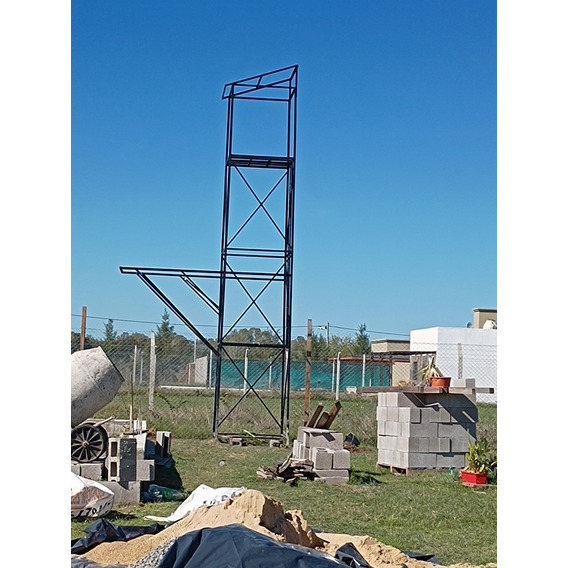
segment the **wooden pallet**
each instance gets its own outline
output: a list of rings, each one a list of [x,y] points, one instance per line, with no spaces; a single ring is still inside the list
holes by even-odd
[[[429,471],[436,471],[432,469],[422,468],[406,468],[383,464],[378,463],[376,468],[388,469],[391,473],[399,475],[404,475],[406,476],[417,473],[421,473]]]

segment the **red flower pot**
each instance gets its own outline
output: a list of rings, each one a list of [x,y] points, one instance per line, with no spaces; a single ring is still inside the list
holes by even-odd
[[[430,386],[434,387],[438,387],[447,388],[450,386],[451,378],[449,377],[431,377],[430,380]]]
[[[487,480],[487,473],[478,473],[470,472],[463,470],[461,470],[460,474],[462,482],[474,485],[485,485]]]

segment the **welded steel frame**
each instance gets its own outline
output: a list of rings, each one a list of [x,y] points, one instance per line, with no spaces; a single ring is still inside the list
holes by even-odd
[[[213,419],[213,433],[216,438],[234,433],[220,431],[221,425],[242,401],[249,392],[256,396],[273,419],[279,432],[255,432],[255,436],[262,438],[283,438],[289,443],[290,356],[291,337],[295,188],[297,92],[298,66],[294,65],[226,84],[221,97],[228,102],[220,271],[147,267],[119,266],[121,273],[136,275],[209,349],[216,359],[215,393]],[[275,350],[272,362],[281,359],[280,416],[276,417],[264,402],[254,383],[248,383],[226,349],[232,347],[246,347],[250,344],[228,341],[225,336],[237,326],[240,317],[231,323],[226,321],[226,283],[236,279],[246,292],[246,283],[250,281],[264,281],[267,286],[275,282],[282,282],[283,298],[281,321],[269,320],[257,304],[259,293],[255,297],[247,291],[250,301],[245,311],[255,305],[277,338],[277,343],[249,345]],[[242,171],[248,168],[265,168],[282,170],[286,180],[285,215],[281,248],[238,248],[230,246],[233,236],[229,231],[231,180],[233,171]],[[284,155],[268,155],[238,154],[233,152],[234,116],[234,102],[240,99],[274,102],[287,105],[286,148]],[[161,289],[156,280],[162,277],[180,278],[218,317],[217,341],[215,345],[206,338],[184,313]],[[224,416],[220,416],[221,379],[222,361],[228,359],[249,385],[240,400]],[[253,259],[281,259],[282,263],[276,271],[244,271],[231,269],[230,259],[236,257],[247,257]],[[207,294],[197,281],[210,278],[219,279],[219,297],[217,301]],[[268,214],[260,200],[255,196],[260,204],[249,219],[263,211]]]
[[[227,121],[221,250],[219,300],[218,305],[219,311],[217,341],[214,414],[213,419],[214,436],[239,434],[222,431],[222,424],[241,402],[250,391],[257,397],[272,417],[278,429],[278,435],[289,442],[290,355],[291,339],[295,190],[297,93],[298,65],[254,76],[225,85],[222,98],[227,101]],[[229,278],[236,278],[245,290],[244,279],[231,268],[231,260],[236,257],[254,259],[261,265],[263,259],[281,259],[281,264],[277,270],[271,272],[261,271],[248,273],[247,278],[254,277],[269,282],[282,281],[282,308],[281,321],[270,320],[261,312],[270,328],[276,332],[277,342],[263,347],[274,350],[274,361],[279,360],[281,365],[280,400],[280,417],[275,417],[262,399],[262,394],[255,389],[254,384],[248,383],[246,391],[236,404],[222,417],[220,409],[222,378],[222,362],[227,359],[238,368],[226,349],[233,347],[248,347],[247,343],[233,342],[227,339],[228,334],[239,321],[226,322],[226,285]],[[235,234],[230,232],[231,180],[236,172],[243,180],[242,172],[248,168],[266,168],[282,170],[286,183],[284,226],[280,233],[282,237],[282,247],[278,249],[238,247],[231,246]],[[287,105],[286,146],[285,155],[265,155],[236,153],[233,146],[234,136],[235,101],[247,99]],[[255,194],[259,205],[245,224],[255,215],[268,214]],[[254,305],[258,308],[255,297],[249,296],[251,301],[247,309]],[[271,433],[255,432],[259,436],[271,436]],[[249,185],[249,189],[254,195],[254,190]]]

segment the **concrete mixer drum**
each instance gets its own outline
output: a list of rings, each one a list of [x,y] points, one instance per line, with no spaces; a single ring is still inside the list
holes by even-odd
[[[105,353],[101,347],[76,352],[71,355],[71,459],[81,463],[97,461],[106,454],[108,443],[108,435],[102,424],[113,418],[99,420],[93,419],[94,414],[102,409],[113,400],[124,380],[120,372]]]

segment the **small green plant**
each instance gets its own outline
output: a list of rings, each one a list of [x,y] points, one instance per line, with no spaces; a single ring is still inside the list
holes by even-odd
[[[494,469],[497,465],[496,455],[488,449],[488,442],[486,438],[481,438],[478,440],[472,442],[470,437],[468,444],[468,450],[465,455],[467,463],[466,471],[474,473],[488,473]]]
[[[429,356],[427,365],[418,371],[421,378],[421,384],[428,384],[431,377],[445,377],[440,370],[435,364],[435,356],[431,355],[433,356]]]

